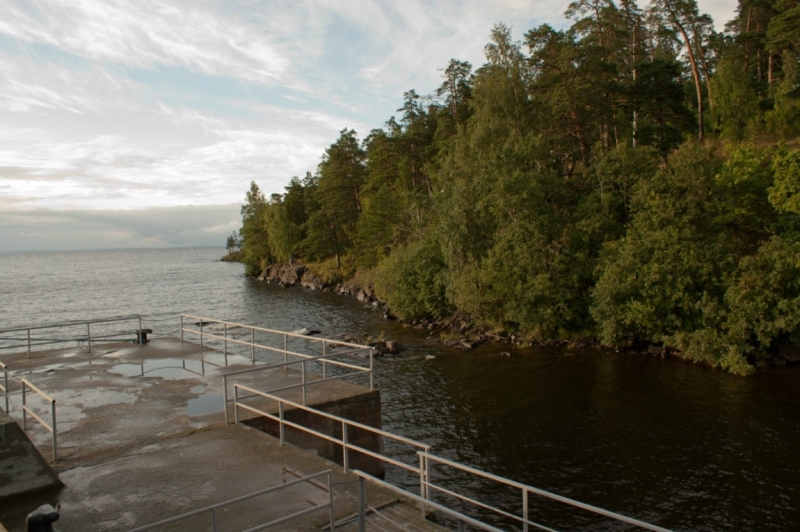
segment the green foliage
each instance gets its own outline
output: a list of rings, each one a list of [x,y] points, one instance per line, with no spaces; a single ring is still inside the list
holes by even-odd
[[[757,148],[753,143],[702,145],[704,123],[729,143],[748,138],[757,128],[762,113],[768,130],[780,136],[799,133],[800,113],[793,1],[742,5],[724,37],[714,32],[711,18],[699,12],[695,0],[660,0],[644,11],[633,2],[575,0],[566,11],[573,24],[561,31],[545,25],[529,29],[522,44],[503,23],[493,27],[485,49],[487,61],[473,72],[471,64],[453,59],[441,70],[443,82],[431,97],[406,90],[394,116],[360,142],[354,130],[345,129],[324,153],[315,174],[291,179],[283,194],[273,194],[268,202],[254,182],[242,209],[241,252],[249,274],[256,275],[271,261],[304,260],[336,283],[354,274],[360,282],[373,283],[377,294],[400,318],[441,317],[456,311],[469,314],[475,323],[547,340],[595,336],[608,345],[660,343],[685,357],[739,374],[749,374],[784,344],[799,342],[800,250],[800,152],[784,148]]]
[[[377,296],[387,302],[395,314],[402,318],[408,319],[443,315],[446,309],[445,265],[438,245],[432,238],[408,243],[405,247],[397,249],[384,260],[376,270],[374,284]]]
[[[769,200],[779,212],[785,212],[800,215],[800,150],[791,150],[777,156],[773,162],[774,178],[774,185],[769,190]]]
[[[798,56],[788,50],[783,53],[783,69],[784,77],[778,86],[774,99],[774,108],[765,114],[765,121],[769,131],[785,136],[800,134],[800,65],[798,65]]]
[[[711,83],[714,90],[715,100],[714,113],[721,124],[721,134],[726,137],[738,140],[743,139],[750,129],[754,127],[759,111],[758,98],[747,77],[743,76],[739,62],[731,58],[727,58],[719,64],[717,72]]]

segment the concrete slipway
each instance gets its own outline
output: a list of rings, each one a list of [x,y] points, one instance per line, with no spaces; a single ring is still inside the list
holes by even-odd
[[[61,518],[56,525],[62,532],[91,531],[124,531],[332,468],[334,489],[335,519],[341,520],[356,513],[358,497],[355,476],[312,453],[289,445],[281,446],[275,438],[252,428],[225,424],[222,409],[222,374],[251,366],[249,360],[230,354],[227,368],[222,353],[166,337],[142,346],[128,343],[97,345],[90,351],[84,348],[34,353],[29,360],[26,353],[3,357],[13,377],[11,385],[11,417],[21,424],[19,379],[25,378],[57,400],[58,460],[51,464],[64,486],[0,500],[0,521],[12,532],[24,530],[25,515],[43,503],[61,503]],[[221,530],[242,530],[328,501],[328,493],[320,484],[304,483],[233,506],[220,514]],[[309,389],[308,405],[363,392],[364,388],[339,380]],[[442,530],[432,523],[422,520],[418,509],[399,500],[386,510],[411,530]],[[277,370],[255,373],[250,384],[262,390],[300,381],[296,372]],[[324,510],[275,527],[281,530],[323,530],[329,521]],[[52,459],[51,434],[29,419],[28,435],[47,461]],[[397,501],[397,494],[371,485],[368,489],[368,502],[374,506]],[[186,521],[161,530],[211,530],[208,517]],[[336,529],[356,530],[352,522]],[[42,401],[39,412],[47,412]]]

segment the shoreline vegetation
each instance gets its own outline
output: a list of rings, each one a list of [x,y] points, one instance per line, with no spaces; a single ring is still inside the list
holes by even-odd
[[[395,116],[362,139],[346,128],[323,155],[315,173],[291,178],[283,193],[266,197],[253,181],[242,208],[243,227],[227,241],[250,277],[354,295],[415,326],[441,329],[448,342],[493,340],[531,345],[595,345],[673,355],[745,376],[763,365],[800,362],[800,203],[800,4],[793,0],[740,1],[736,16],[721,34],[693,0],[657,0],[642,9],[633,2],[577,0],[566,8],[573,26],[561,31],[544,24],[527,32],[522,43],[514,40],[508,27],[496,24],[485,47],[486,63],[474,70],[470,63],[453,59],[442,71],[443,84],[427,97],[408,90]]]

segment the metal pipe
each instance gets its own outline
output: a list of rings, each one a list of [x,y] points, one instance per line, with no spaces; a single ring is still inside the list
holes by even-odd
[[[323,378],[327,378],[327,369],[326,362],[324,358],[326,355],[326,343],[324,340],[322,343],[322,362]]]
[[[23,379],[22,384],[22,402],[23,424],[23,430],[27,430],[27,426],[26,393],[26,383]]]
[[[9,412],[9,400],[8,393],[9,395],[8,378],[8,372],[7,367],[3,366],[4,374],[4,386],[5,406],[5,410],[8,415]]]
[[[284,414],[284,409],[283,402],[279,400],[279,427],[280,445],[283,446],[285,442],[285,437]]]
[[[225,364],[227,367],[227,324],[224,324],[224,346]]]
[[[359,499],[358,520],[359,532],[366,532],[366,492],[365,479],[359,476]]]
[[[28,353],[28,357],[30,360],[31,356],[31,334],[30,329],[27,329],[27,335]]]
[[[91,350],[91,340],[90,323],[87,322],[87,338],[88,348],[90,352]]]
[[[283,348],[284,356],[284,370],[288,369],[288,367],[286,364],[288,361],[288,339],[287,334],[283,334],[284,346],[284,350]]]
[[[138,342],[140,346],[141,346],[143,342],[142,333],[142,320],[140,316],[138,319],[139,329]]]
[[[347,433],[347,423],[344,421],[342,421],[342,433],[343,455],[343,466],[346,473],[349,472],[349,453]]]
[[[306,362],[304,359],[301,366],[302,367],[301,371],[302,395],[302,404],[305,406],[307,402],[307,397],[306,374]]]
[[[53,460],[54,462],[58,460],[57,451],[57,438],[56,401],[54,398],[51,402],[52,426],[52,433],[53,455]]]
[[[201,319],[199,324],[200,330],[200,343],[201,349],[203,346],[203,322]]]
[[[329,470],[327,477],[328,477],[329,511],[330,527],[330,531],[333,532],[335,531],[335,521],[333,495],[333,488],[332,475]]]
[[[373,369],[374,349],[370,349],[370,365],[369,369],[370,381],[370,390],[371,392],[374,388]]]
[[[528,493],[527,489],[523,488],[522,492],[523,508],[522,506],[523,512],[523,532],[528,532],[529,528],[528,522],[529,518],[529,508]]]
[[[234,385],[234,415],[235,425],[239,426],[239,421],[238,400],[238,389],[237,385]]]
[[[223,385],[224,407],[224,417],[226,425],[229,424],[228,405],[228,393],[227,376],[223,374]]]
[[[216,513],[216,508],[212,508],[211,510],[212,518],[212,532],[217,532],[218,530],[217,526]]]
[[[255,329],[251,328],[251,363],[254,364],[255,362]]]
[[[180,316],[180,337],[182,343],[184,340],[184,317],[182,313]]]

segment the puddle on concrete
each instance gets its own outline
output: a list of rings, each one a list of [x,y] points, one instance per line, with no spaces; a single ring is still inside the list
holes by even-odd
[[[223,398],[222,394],[204,394],[189,401],[186,408],[186,414],[190,417],[217,412],[222,413]]]
[[[136,364],[128,363],[115,365],[107,371],[128,377],[160,377],[166,379],[173,379],[177,380],[194,378],[203,376],[216,371],[216,366],[199,360],[171,358],[151,360]]]

